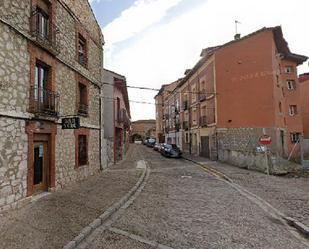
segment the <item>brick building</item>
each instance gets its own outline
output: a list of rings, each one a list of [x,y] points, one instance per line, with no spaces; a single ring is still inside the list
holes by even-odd
[[[104,69],[103,77],[104,99],[104,116],[103,120],[104,124],[104,145],[103,154],[106,155],[105,161],[106,161],[105,165],[110,165],[122,159],[128,149],[130,136],[131,122],[130,108],[127,89],[126,82],[126,78],[121,75],[106,69]]]
[[[271,28],[264,28],[242,38],[237,37],[232,41],[222,45],[205,49],[201,52],[201,58],[193,68],[186,71],[185,76],[170,95],[180,91],[180,121],[182,134],[182,149],[187,152],[204,156],[213,159],[217,159],[244,167],[258,169],[264,171],[266,162],[258,141],[259,137],[266,132],[272,137],[272,143],[269,147],[270,153],[269,162],[275,171],[278,164],[283,166],[282,160],[291,157],[297,160],[300,155],[300,147],[298,142],[303,132],[302,120],[299,113],[300,107],[300,91],[297,75],[297,66],[307,60],[306,56],[298,55],[291,52],[283,36],[281,26]]]
[[[0,61],[2,65],[0,69],[0,132],[1,136],[0,147],[0,209],[19,206],[30,200],[32,196],[41,192],[54,190],[62,187],[72,182],[80,180],[99,171],[101,167],[100,158],[100,128],[101,124],[100,99],[103,57],[103,35],[87,0],[1,0],[0,5]],[[78,117],[80,121],[80,129],[62,129],[61,123],[62,117]]]

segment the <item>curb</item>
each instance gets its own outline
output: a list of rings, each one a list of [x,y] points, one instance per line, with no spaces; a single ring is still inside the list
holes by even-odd
[[[284,215],[280,213],[279,216],[281,216],[281,218],[287,222],[287,224],[297,229],[297,231],[306,237],[309,237],[309,227],[308,227],[302,223],[295,219],[290,217],[284,216]],[[194,160],[189,158],[183,157],[183,159],[194,163],[206,169],[216,176],[219,177],[232,184],[234,184],[232,179],[227,176],[221,172],[217,170],[198,162]]]
[[[143,170],[143,172],[136,184],[132,187],[130,191],[118,201],[111,206],[102,214],[96,219],[82,230],[79,235],[78,235],[71,241],[65,246],[64,245],[63,249],[74,249],[90,235],[94,230],[100,226],[105,222],[117,211],[136,193],[138,189],[146,179],[147,167]]]
[[[289,225],[294,227],[300,232],[306,236],[309,237],[309,227],[308,227],[302,223],[297,220],[293,218],[284,216],[285,217],[281,217],[285,220],[286,220]]]

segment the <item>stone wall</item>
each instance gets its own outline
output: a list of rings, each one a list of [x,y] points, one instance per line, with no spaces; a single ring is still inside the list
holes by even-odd
[[[75,68],[85,76],[95,82],[101,82],[101,77],[103,64],[102,45],[102,39],[100,35],[101,31],[92,16],[92,12],[90,11],[87,0],[75,0],[74,2],[69,0],[62,0],[68,6],[73,8],[74,14],[79,17],[79,21],[73,18],[65,7],[66,6],[59,3],[58,2],[56,14],[56,25],[58,30],[57,41],[61,49],[58,56],[64,61]],[[84,30],[87,35],[88,47],[88,64],[87,68],[84,67],[77,62],[76,41],[76,35],[79,26],[79,29]],[[87,19],[87,15],[91,15]]]
[[[100,153],[99,130],[90,130],[88,147],[88,151],[89,165],[84,166],[76,168],[75,159],[75,138],[73,130],[62,130],[61,126],[58,126],[56,142],[56,188],[59,189],[64,187],[72,182],[80,181],[86,179],[89,175],[93,175],[100,170]]]
[[[31,4],[31,0],[1,0],[0,3],[0,19],[1,19],[9,23],[13,26],[25,32],[29,32],[30,28],[29,24],[29,20],[31,11],[30,12]]]
[[[26,197],[27,191],[26,187],[27,173],[27,154],[28,150],[27,143],[27,137],[25,133],[25,121],[21,120],[15,120],[10,118],[6,118],[0,117],[0,188],[0,210],[8,206],[13,206],[19,201]]]
[[[104,138],[102,144],[102,159],[103,157],[102,163],[103,169],[106,169],[114,164],[114,144],[113,139],[108,139]]]
[[[27,52],[27,41],[7,26],[0,22],[0,111],[13,111],[26,113],[28,105],[29,87],[29,56]]]
[[[273,174],[296,170],[297,164],[286,160],[287,156],[285,153],[285,148],[282,148],[280,141],[280,130],[272,128],[231,128],[229,129],[217,129],[218,157],[219,161],[226,162],[242,168],[257,170],[262,172],[266,172],[268,166],[270,171]],[[272,143],[268,147],[268,153],[267,160],[263,148],[259,143],[259,138],[264,132],[272,137]]]

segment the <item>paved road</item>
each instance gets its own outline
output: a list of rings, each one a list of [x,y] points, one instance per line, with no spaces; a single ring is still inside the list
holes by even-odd
[[[146,185],[141,193],[129,207],[116,217],[114,222],[107,228],[103,226],[97,229],[79,248],[92,248],[121,249],[132,248],[136,249],[157,248],[183,248],[194,249],[217,248],[231,248],[240,249],[245,248],[286,249],[309,248],[306,240],[297,237],[293,232],[294,230],[284,225],[264,211],[258,206],[243,196],[236,190],[224,182],[208,174],[199,167],[187,161],[180,159],[170,159],[164,158],[152,150],[143,146],[139,146],[140,158],[136,158],[137,161],[142,159],[146,160],[151,172]]]

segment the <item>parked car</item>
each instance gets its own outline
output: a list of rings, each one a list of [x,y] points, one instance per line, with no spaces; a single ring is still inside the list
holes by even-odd
[[[146,140],[143,140],[143,145],[147,145],[148,141],[148,139],[144,139]]]
[[[160,151],[161,144],[160,143],[156,143],[153,148],[155,151]]]
[[[135,140],[134,143],[137,144],[142,144],[142,140]]]
[[[178,145],[172,144],[165,144],[161,147],[161,151],[160,151],[163,156],[167,157],[180,158],[182,154],[181,150],[176,146]]]
[[[156,139],[152,138],[149,138],[147,142],[147,146],[150,147],[154,147],[154,146],[156,143]]]

